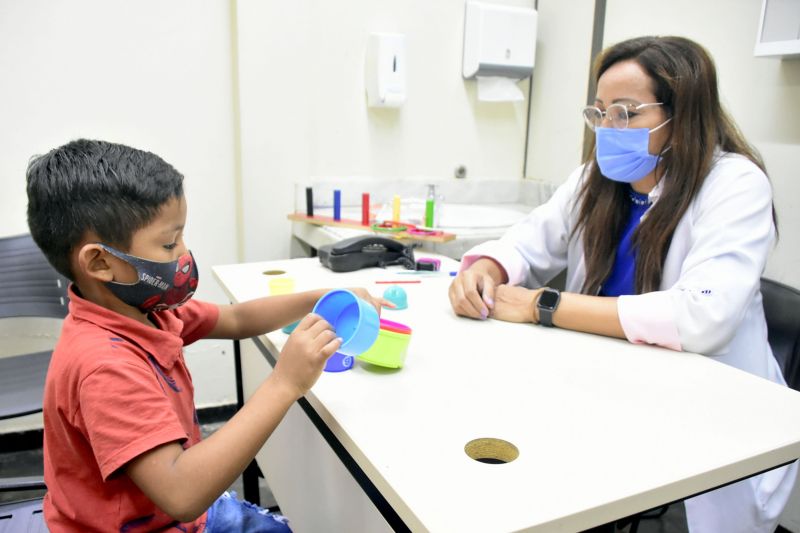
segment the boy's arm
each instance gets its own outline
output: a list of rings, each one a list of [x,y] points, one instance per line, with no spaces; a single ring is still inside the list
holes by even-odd
[[[239,303],[219,306],[219,317],[217,323],[207,337],[211,338],[241,339],[252,337],[276,330],[298,320],[310,312],[319,298],[325,294],[327,289],[316,290],[261,298]]]
[[[319,289],[303,292],[265,297],[239,303],[219,306],[219,317],[216,324],[207,337],[212,338],[239,339],[248,338],[279,329],[300,319],[311,311],[318,300],[331,289]],[[394,307],[392,303],[382,299],[373,297],[364,288],[350,288],[357,296],[373,304],[380,315],[382,305]]]
[[[201,515],[240,475],[284,416],[291,404],[306,392],[318,378],[326,361],[340,346],[341,340],[336,338],[328,323],[312,313],[302,320],[288,340],[271,375],[266,379],[234,417],[207,439],[185,450],[176,442],[167,443],[144,453],[129,462],[124,468],[125,472],[144,493],[162,510],[179,521],[191,521]]]

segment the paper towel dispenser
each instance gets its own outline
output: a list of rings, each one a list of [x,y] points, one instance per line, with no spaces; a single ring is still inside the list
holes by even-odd
[[[536,40],[537,11],[532,8],[514,7],[470,1],[466,3],[465,16],[463,56],[463,77],[467,79],[488,76],[521,79],[531,76],[534,65]]]

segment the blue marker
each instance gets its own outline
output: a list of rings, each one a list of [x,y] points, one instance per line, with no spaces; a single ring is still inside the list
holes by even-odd
[[[341,191],[337,189],[338,190],[334,190],[333,216],[333,219],[337,221],[341,219]]]

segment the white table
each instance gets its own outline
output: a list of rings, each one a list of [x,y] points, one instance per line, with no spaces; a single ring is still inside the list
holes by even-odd
[[[451,277],[419,278],[422,283],[405,285],[410,307],[402,311],[384,311],[384,317],[409,325],[413,332],[405,367],[394,371],[357,363],[354,369],[341,373],[325,373],[300,404],[293,407],[257,458],[283,512],[289,516],[296,531],[376,531],[398,529],[441,532],[575,531],[598,525],[717,487],[800,457],[800,393],[698,355],[636,345],[621,340],[523,324],[456,318],[446,296]],[[233,302],[268,295],[266,270],[281,269],[296,280],[297,289],[362,286],[379,295],[387,285],[374,284],[379,279],[413,279],[387,270],[371,269],[345,274],[330,273],[313,258],[214,267],[214,274]],[[287,336],[277,331],[243,347],[245,396],[264,379]],[[518,447],[519,457],[508,464],[485,464],[469,458],[464,451],[465,443],[480,437],[502,438]],[[442,270],[456,270],[456,263],[445,259]]]

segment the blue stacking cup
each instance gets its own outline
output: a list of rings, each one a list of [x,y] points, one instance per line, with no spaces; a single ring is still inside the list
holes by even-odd
[[[352,356],[344,355],[337,351],[328,359],[323,370],[327,372],[342,372],[351,369],[354,365],[355,358]]]
[[[359,298],[351,291],[341,289],[330,291],[320,298],[312,311],[321,316],[334,328],[336,335],[342,339],[342,343],[338,351],[341,355],[356,357],[370,348],[377,338],[380,327],[379,316],[375,308],[369,303]]]

